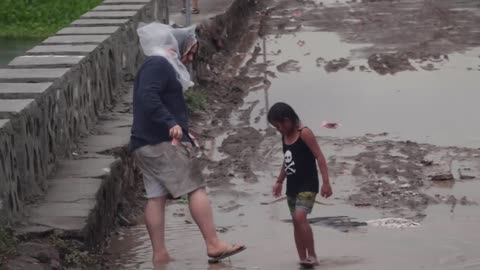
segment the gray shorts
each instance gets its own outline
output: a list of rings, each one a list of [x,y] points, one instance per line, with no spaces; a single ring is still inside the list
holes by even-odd
[[[149,145],[139,148],[133,153],[137,167],[142,171],[145,188],[147,198],[156,198],[165,196],[169,194],[175,198],[180,197],[205,186],[205,182],[200,169],[199,162],[194,153],[195,149],[191,145],[182,143],[174,146],[169,141],[154,145]]]

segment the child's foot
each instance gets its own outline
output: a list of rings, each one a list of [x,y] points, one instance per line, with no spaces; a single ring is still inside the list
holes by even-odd
[[[305,260],[300,261],[300,263],[299,263],[302,267],[306,269],[310,269],[314,268],[315,264],[314,262],[309,259],[305,259]]]
[[[315,257],[309,257],[308,260],[310,260],[314,265],[315,266],[319,266],[319,262],[317,258]]]
[[[201,11],[197,8],[192,8],[192,14],[199,14],[200,12]]]
[[[301,261],[300,260],[300,265],[305,268],[309,269],[314,268],[314,267],[319,265],[319,262],[317,258],[313,257],[308,257],[310,258],[305,259]]]

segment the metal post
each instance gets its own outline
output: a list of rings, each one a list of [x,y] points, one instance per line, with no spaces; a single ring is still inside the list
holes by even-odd
[[[186,15],[185,22],[186,26],[190,26],[191,24],[191,3],[190,1],[192,0],[184,0],[185,2],[185,17]]]
[[[164,21],[165,24],[170,24],[169,17],[169,7],[168,0],[164,0],[164,7],[165,13],[164,11],[165,16]]]
[[[264,91],[265,97],[265,112],[268,113],[269,108],[270,110],[269,99],[269,91],[270,85],[265,85]],[[266,67],[267,65],[267,53],[266,38],[264,35],[263,40],[263,60]],[[268,79],[267,74],[265,71],[264,76],[264,83],[266,83]],[[266,129],[270,128],[269,127],[269,123],[267,118],[266,123]]]

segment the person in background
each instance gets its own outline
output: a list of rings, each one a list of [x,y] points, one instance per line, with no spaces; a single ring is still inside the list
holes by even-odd
[[[323,182],[320,192],[321,196],[327,198],[332,195],[332,190],[329,179],[326,161],[324,156],[312,131],[307,127],[303,126],[297,114],[292,107],[285,103],[276,103],[270,109],[267,116],[269,123],[275,127],[282,135],[282,139],[284,158],[280,173],[273,188],[273,195],[278,198],[281,194],[284,180],[287,179],[287,185],[286,192],[289,209],[293,220],[294,228],[294,237],[301,265],[305,267],[312,267],[318,264],[317,255],[315,251],[313,234],[312,229],[307,219],[307,215],[311,213],[314,205],[316,196],[319,191],[319,180],[317,168],[317,162],[322,176]]]
[[[191,10],[192,14],[198,14],[200,13],[199,6],[199,0],[191,0],[191,5],[192,9]],[[183,5],[182,12],[183,13],[187,12],[186,11],[186,5],[185,0],[182,0]],[[188,1],[190,0],[186,0]]]
[[[245,250],[245,245],[229,244],[219,239],[214,222],[212,210],[205,188],[205,182],[193,152],[193,140],[189,133],[188,117],[187,108],[184,97],[184,91],[193,85],[188,72],[184,64],[193,61],[199,48],[198,42],[195,35],[195,27],[180,29],[174,29],[167,25],[156,23],[140,26],[137,31],[140,39],[141,46],[146,58],[139,70],[134,84],[133,107],[133,122],[129,147],[137,166],[142,171],[147,200],[145,210],[145,220],[153,248],[153,262],[155,266],[172,260],[165,245],[165,208],[168,195],[177,198],[188,194],[189,209],[194,220],[198,226],[206,243],[207,255],[215,261],[228,257]]]

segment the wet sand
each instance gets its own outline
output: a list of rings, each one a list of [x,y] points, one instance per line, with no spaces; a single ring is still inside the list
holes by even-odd
[[[221,236],[230,241],[240,241],[249,245],[246,251],[219,265],[208,265],[201,237],[190,218],[185,204],[176,202],[167,208],[167,244],[176,261],[160,269],[298,269],[291,223],[283,221],[289,218],[286,201],[275,202],[269,191],[278,173],[282,159],[280,136],[267,125],[265,115],[267,108],[277,101],[286,101],[295,107],[306,125],[313,129],[328,160],[334,195],[331,199],[320,198],[311,215],[317,248],[321,263],[319,269],[480,269],[480,236],[477,232],[480,219],[479,203],[480,173],[480,130],[474,119],[480,112],[477,105],[480,59],[478,32],[480,13],[474,1],[366,1],[355,3],[340,1],[279,1],[271,1],[260,37],[252,48],[226,64],[240,67],[236,84],[248,91],[241,105],[223,104],[234,108],[232,113],[216,119],[218,124],[211,128],[211,118],[195,124],[212,136],[204,142],[205,175],[209,182],[209,192]],[[145,226],[141,224],[120,229],[118,236],[113,238],[109,250],[112,269],[151,269],[151,249]],[[362,223],[386,217],[405,218],[419,223],[420,227],[400,229],[376,227]],[[320,129],[323,120],[337,121],[343,124],[338,130]],[[437,178],[451,179],[442,181],[431,181]]]

